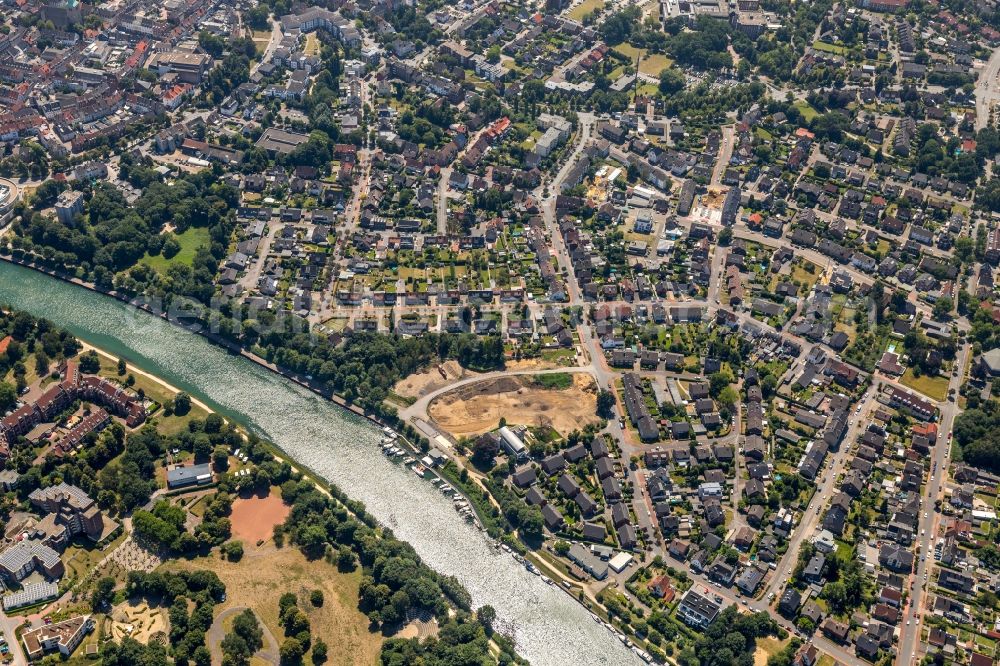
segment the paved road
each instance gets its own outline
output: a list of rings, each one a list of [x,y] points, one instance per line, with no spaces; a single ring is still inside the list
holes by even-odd
[[[270,39],[259,61],[252,67],[251,74],[256,73],[260,66],[269,61],[273,52],[277,47],[283,37],[280,22],[276,20],[272,20],[272,27]]]
[[[541,199],[547,186],[549,195],[543,199],[541,206],[546,230],[551,240],[550,246],[565,281],[570,303],[578,303],[582,302],[579,286],[562,237],[557,226],[555,206],[557,196],[570,171],[589,142],[595,118],[591,113],[578,113],[579,129],[573,149],[551,183],[544,184],[535,190],[535,197]]]
[[[437,193],[437,233],[443,235],[448,233],[447,227],[449,206],[448,201],[449,182],[453,169],[449,166],[441,169]]]
[[[1000,82],[998,78],[1000,74],[1000,47],[993,51],[990,58],[980,73],[975,90],[976,106],[976,130],[984,129],[988,125],[992,106],[1000,100]]]
[[[719,155],[713,170],[711,185],[718,188],[721,184],[723,175],[729,166],[735,142],[734,138],[735,134],[733,125],[727,125],[722,128],[722,135]]]
[[[909,603],[904,612],[900,636],[898,666],[905,666],[917,656],[920,645],[920,631],[924,616],[922,608],[924,602],[926,582],[923,577],[928,576],[934,561],[932,551],[940,515],[935,509],[935,501],[941,497],[950,458],[951,438],[954,420],[960,411],[955,402],[946,401],[937,403],[940,411],[939,436],[931,456],[931,472],[922,497],[922,514],[919,520],[919,535],[917,539],[917,569],[911,577],[912,590],[909,597]],[[966,342],[958,351],[957,358],[958,376],[950,378],[949,387],[957,393],[964,380],[964,370],[972,348]],[[930,554],[931,560],[925,559]]]
[[[833,496],[839,476],[843,471],[851,456],[849,454],[858,436],[862,434],[878,391],[872,386],[859,403],[862,408],[860,418],[856,413],[851,416],[854,420],[837,451],[833,453],[824,470],[820,473],[817,490],[807,506],[799,523],[790,537],[787,551],[777,564],[774,574],[765,590],[766,595],[774,594],[775,598],[779,598],[785,584],[789,578],[796,563],[801,545],[808,538],[812,537],[821,521],[822,509]]]
[[[257,287],[265,265],[269,257],[270,249],[274,239],[282,224],[278,222],[271,222],[266,226],[264,235],[260,240],[258,245],[256,257],[245,275],[240,280],[241,285],[248,291],[251,291]]]

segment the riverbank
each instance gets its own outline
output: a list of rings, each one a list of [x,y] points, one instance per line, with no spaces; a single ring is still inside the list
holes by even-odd
[[[317,384],[306,377],[281,367],[250,351],[233,341],[206,330],[201,326],[189,326],[179,319],[169,317],[167,313],[154,311],[148,304],[138,298],[131,298],[126,294],[113,289],[105,290],[95,284],[61,272],[43,267],[31,262],[19,261],[10,256],[0,254],[0,260],[20,267],[29,269],[59,280],[117,300],[130,306],[157,317],[187,332],[199,335],[213,343],[223,347],[230,353],[239,355],[276,374],[309,390],[356,415],[367,419],[380,427],[397,425],[385,421],[377,415],[367,411],[347,401],[340,395],[327,393]]]
[[[392,525],[395,535],[413,545],[422,560],[441,573],[455,576],[471,593],[474,606],[490,605],[496,608],[504,629],[513,632],[526,657],[540,666],[571,663],[587,666],[635,663],[635,656],[597,624],[576,600],[542,581],[495,547],[495,543],[462,519],[439,490],[404,466],[391,463],[379,449],[380,430],[368,419],[351,418],[346,410],[331,408],[329,400],[208,341],[203,337],[185,335],[182,327],[170,325],[93,290],[79,290],[72,284],[10,262],[0,262],[0,301],[45,318],[117,357],[126,358],[189,394],[198,397],[224,417],[246,425],[297,463],[307,476],[342,490],[345,496],[362,503],[382,525]]]
[[[265,633],[279,635],[281,625],[276,613],[279,594],[302,589],[324,591],[326,602],[309,610],[312,630],[329,644],[344,647],[354,656],[352,661],[339,660],[343,663],[373,663],[378,660],[385,639],[394,635],[391,630],[375,628],[359,606],[359,585],[363,576],[360,567],[349,571],[339,568],[334,558],[308,558],[299,547],[275,545],[272,536],[274,527],[285,523],[291,508],[273,486],[266,497],[285,509],[279,518],[268,521],[261,509],[255,508],[252,514],[237,518],[235,504],[231,519],[233,523],[232,540],[242,540],[248,551],[235,561],[214,550],[207,555],[190,558],[179,556],[164,557],[156,571],[213,571],[226,585],[227,597],[212,625],[214,636],[208,642],[215,653],[227,627],[224,622],[234,609],[252,608],[261,620]],[[262,440],[259,446],[279,463],[288,463],[294,474],[298,474],[360,524],[375,526],[374,518],[362,507],[349,502],[343,492],[316,475],[307,473],[268,442]],[[142,383],[148,395],[154,387],[160,396],[175,397],[182,389],[151,373],[126,362],[128,373]],[[101,359],[101,373],[113,372],[118,357],[88,342],[81,341],[82,352],[95,352]],[[250,536],[240,535],[236,526],[248,520],[261,531]],[[230,420],[245,443],[249,436],[246,426],[237,420]],[[51,613],[51,603],[47,602],[18,615],[26,616],[33,611],[39,620],[43,606]],[[276,656],[279,643],[270,639],[269,648],[257,654],[267,660],[270,649]],[[197,405],[207,413],[217,413],[203,401],[192,397],[192,405]],[[394,538],[391,530],[378,529],[375,533],[380,540]],[[237,502],[261,501],[260,495],[241,495]],[[159,499],[172,497],[174,493],[158,494],[154,494],[146,508]],[[445,593],[444,599],[451,605],[470,610]],[[509,639],[497,639],[509,649]],[[266,572],[259,571],[262,563]]]
[[[282,368],[275,364],[229,340],[198,327],[190,327],[162,312],[156,312],[145,303],[114,290],[103,290],[95,284],[8,257],[0,255],[0,260],[23,267],[105,296],[110,296],[121,302],[155,316],[189,333],[199,334],[210,342],[221,346],[231,353],[237,354],[263,368],[308,390],[357,416],[363,417],[380,428],[400,428],[399,424],[387,422],[379,416],[349,403],[341,396],[324,392],[320,386],[306,377]],[[400,444],[419,458],[425,453],[416,443],[412,442],[402,433],[395,431]],[[176,394],[182,390],[165,382],[161,378],[131,366],[132,371],[157,383]],[[287,462],[296,469],[298,464],[276,446],[269,444],[272,448],[272,453],[277,459]],[[116,358],[98,347],[80,340],[85,349],[91,349],[108,359],[117,363]],[[323,479],[311,469],[297,469],[314,482],[323,485]],[[210,413],[215,411],[210,406],[192,396],[192,402]],[[460,488],[454,488],[470,506],[476,506],[471,498]],[[476,524],[481,529],[485,529],[484,521],[476,512]],[[434,469],[433,476],[441,479],[441,474]]]
[[[143,301],[114,290],[105,290],[92,283],[35,265],[0,255],[0,259],[101,295],[113,297],[120,302],[154,316],[188,333],[194,333],[234,354],[239,355],[276,375],[293,382],[341,408],[366,419],[380,428],[395,427],[396,443],[419,460],[423,450],[398,430],[404,422],[401,418],[399,424],[390,424],[379,417],[345,401],[341,396],[327,394],[315,382],[279,366],[229,340],[198,327],[189,326],[168,316],[165,312],[156,312]],[[458,477],[463,465],[455,456],[451,456],[452,464],[456,465],[458,472],[450,473],[444,469],[429,469],[430,478],[422,479],[429,484],[432,478],[437,478],[446,483],[473,509],[476,525],[484,534],[488,533],[487,526],[492,523],[485,514],[486,508],[497,503],[489,489],[479,479],[475,483],[483,497],[475,499]],[[264,443],[276,460],[288,463],[295,470],[315,484],[328,496],[332,496],[332,486],[314,470],[292,459],[284,450],[269,441]],[[529,554],[518,538],[501,528],[500,534],[488,536],[498,545],[505,541],[523,556]],[[129,364],[129,371],[147,378],[175,394],[183,390],[150,373]],[[81,340],[84,349],[91,349],[112,362],[117,362],[117,358],[99,347]],[[560,586],[559,590],[588,611],[592,612],[585,602]],[[192,402],[210,413],[217,411],[192,395]],[[242,431],[247,424],[238,424]],[[389,528],[397,527],[390,522]]]
[[[167,390],[175,395],[183,391],[160,378],[139,368],[134,365],[127,365],[128,372],[143,377]],[[92,351],[109,361],[117,363],[118,359],[102,349],[82,340],[79,340],[83,351]],[[209,413],[213,413],[215,411],[202,401],[190,395],[192,403]]]

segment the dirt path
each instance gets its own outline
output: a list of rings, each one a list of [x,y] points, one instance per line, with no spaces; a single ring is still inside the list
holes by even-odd
[[[180,393],[182,390],[168,383],[162,379],[154,375],[144,371],[131,363],[127,363],[128,372],[138,376],[142,376],[174,393]],[[117,363],[118,359],[97,347],[92,346],[81,340],[80,342],[83,351],[93,350],[100,356]],[[204,403],[190,395],[192,404],[196,405],[210,413],[215,411]]]
[[[340,572],[336,565],[323,559],[309,560],[295,547],[277,548],[272,540],[259,547],[248,544],[243,557],[235,562],[213,555],[195,560],[173,560],[164,564],[164,571],[189,571],[202,569],[214,572],[226,587],[226,601],[216,609],[217,615],[212,630],[206,637],[216,666],[218,647],[226,632],[224,625],[226,618],[232,619],[232,612],[251,607],[262,626],[270,629],[271,643],[265,642],[265,650],[257,655],[274,663],[283,635],[279,612],[280,596],[287,592],[294,593],[299,600],[299,606],[308,616],[313,636],[322,638],[332,649],[327,666],[361,666],[377,663],[384,636],[379,632],[370,632],[370,620],[357,608],[362,574],[360,569],[350,572]],[[313,590],[321,590],[324,596],[324,602],[316,607],[308,601]]]
[[[221,642],[225,636],[226,632],[224,625],[225,620],[238,614],[248,608],[243,606],[236,606],[225,610],[216,617],[206,636],[206,640],[212,656],[212,664],[217,666],[222,663]],[[275,665],[279,664],[279,644],[267,626],[258,618],[263,635],[264,646],[254,656]]]

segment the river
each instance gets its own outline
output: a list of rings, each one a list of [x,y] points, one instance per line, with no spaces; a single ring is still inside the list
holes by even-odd
[[[378,443],[380,433],[374,425],[285,379],[202,338],[112,298],[0,260],[0,302],[46,318],[88,342],[184,390],[226,416],[251,427],[288,454],[365,504],[370,513],[413,546],[420,556],[438,572],[455,575],[469,590],[475,606],[488,604],[496,608],[500,626],[513,631],[519,653],[539,666],[630,664],[642,663],[609,632],[594,622],[587,611],[561,590],[545,584],[507,556],[494,550],[485,536],[468,524],[453,510],[451,502],[406,468],[391,463],[381,454]]]

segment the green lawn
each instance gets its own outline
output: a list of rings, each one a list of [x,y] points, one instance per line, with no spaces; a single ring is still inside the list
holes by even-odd
[[[665,55],[659,54],[649,54],[640,61],[640,72],[657,78],[661,72],[672,65],[673,61]]]
[[[208,246],[211,242],[208,229],[201,227],[191,227],[184,232],[174,236],[180,245],[180,251],[174,256],[169,259],[165,258],[162,254],[154,256],[147,254],[141,261],[160,273],[165,273],[169,266],[175,263],[191,264],[198,248],[202,246]]]
[[[658,85],[651,83],[645,83],[639,85],[636,91],[637,94],[641,96],[652,96],[658,93]]]
[[[641,52],[643,55],[639,65],[639,71],[644,74],[655,77],[658,77],[661,71],[669,67],[674,62],[665,55],[652,53],[647,53],[630,44],[625,43],[614,47],[614,49],[627,58],[634,64]]]
[[[754,664],[763,663],[779,653],[788,645],[790,639],[780,640],[769,636],[756,639],[755,649]]]
[[[820,114],[807,102],[803,100],[798,100],[793,104],[801,113],[804,121],[808,122]]]
[[[67,548],[62,558],[69,578],[79,581],[91,571],[101,560],[124,540],[126,534],[123,532],[104,548],[99,548],[93,544],[79,540],[74,540]]]
[[[541,353],[541,357],[543,361],[551,362],[560,364],[571,365],[575,358],[575,351],[572,349],[557,349],[555,350],[543,350]]]
[[[567,13],[567,17],[574,20],[582,22],[585,15],[603,7],[604,4],[602,0],[584,0],[582,2]]]
[[[812,45],[814,49],[831,53],[838,55],[844,55],[848,52],[846,48],[825,42],[816,40]]]
[[[28,354],[22,361],[25,371],[24,379],[25,385],[30,385],[39,379],[36,367],[36,356],[33,354]],[[12,367],[2,379],[13,385],[16,384],[14,369]],[[55,370],[55,363],[50,364],[50,370]]]
[[[823,270],[811,262],[803,259],[801,262],[794,263],[792,267],[791,278],[792,282],[798,282],[806,287],[806,291],[810,290],[818,280]]]
[[[636,47],[627,43],[623,43],[614,47],[614,49],[634,63],[641,50]]]
[[[938,376],[930,376],[925,374],[918,377],[914,375],[912,368],[908,368],[900,380],[901,383],[937,401],[941,401],[946,400],[949,382],[947,378]]]
[[[306,44],[303,52],[307,55],[318,55],[320,50],[320,44],[318,38],[315,33],[309,33],[306,37]]]
[[[568,389],[572,384],[572,376],[568,373],[554,373],[550,374],[537,375],[534,379],[536,384],[548,389]]]

